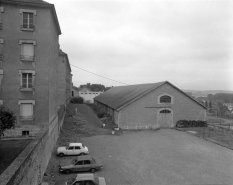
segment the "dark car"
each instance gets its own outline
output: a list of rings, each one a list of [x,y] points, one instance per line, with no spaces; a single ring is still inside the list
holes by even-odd
[[[68,164],[67,163],[60,166],[59,167],[59,171],[68,174],[73,172],[88,171],[92,172],[93,173],[97,170],[101,169],[103,166],[101,162],[90,155],[87,155],[83,156],[79,156],[75,158]]]
[[[106,182],[104,177],[97,177],[96,175],[92,174],[78,174],[76,177],[68,180],[60,180],[55,183],[55,185],[106,185]]]

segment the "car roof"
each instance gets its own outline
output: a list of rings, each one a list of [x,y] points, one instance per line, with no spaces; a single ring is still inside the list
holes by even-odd
[[[80,160],[92,160],[93,157],[90,155],[84,155],[80,156],[77,156],[77,160],[79,161]]]
[[[82,146],[82,143],[70,143],[69,146]]]
[[[95,180],[95,178],[94,174],[90,173],[87,173],[83,174],[78,174],[76,178],[76,180]]]

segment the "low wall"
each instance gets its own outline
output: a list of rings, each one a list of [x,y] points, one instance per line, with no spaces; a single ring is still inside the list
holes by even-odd
[[[40,131],[35,138],[23,151],[0,176],[0,181],[1,185],[38,185],[42,183],[42,179],[45,171],[49,162],[52,152],[58,138],[60,129],[63,123],[64,119],[64,111],[62,107],[58,112],[54,123],[50,123],[50,125],[54,125],[52,129],[48,127]]]

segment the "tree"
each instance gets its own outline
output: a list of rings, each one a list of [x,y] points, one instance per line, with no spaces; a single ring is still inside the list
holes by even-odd
[[[14,116],[13,112],[8,109],[7,110],[4,106],[0,106],[0,137],[3,136],[4,136],[4,131],[8,129],[14,128],[14,127],[17,122],[16,116]]]

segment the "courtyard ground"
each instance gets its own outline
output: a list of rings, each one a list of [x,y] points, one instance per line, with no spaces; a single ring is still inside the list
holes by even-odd
[[[53,185],[56,180],[65,179],[69,179],[76,174],[67,175],[58,173],[58,165],[65,160],[70,160],[75,157],[65,157],[61,158],[57,157],[55,152],[57,147],[72,142],[81,142],[88,147],[91,154],[103,161],[104,167],[101,171],[95,173],[106,178],[107,184],[116,185],[163,185],[188,184],[192,185],[215,184],[233,184],[233,151],[213,143],[194,136],[188,133],[170,129],[139,131],[126,131],[117,135],[111,135],[111,129],[105,129],[101,128],[101,124],[90,108],[85,105],[72,105],[68,108],[74,111],[76,107],[78,113],[75,118],[66,116],[63,128],[45,174],[43,181]]]

